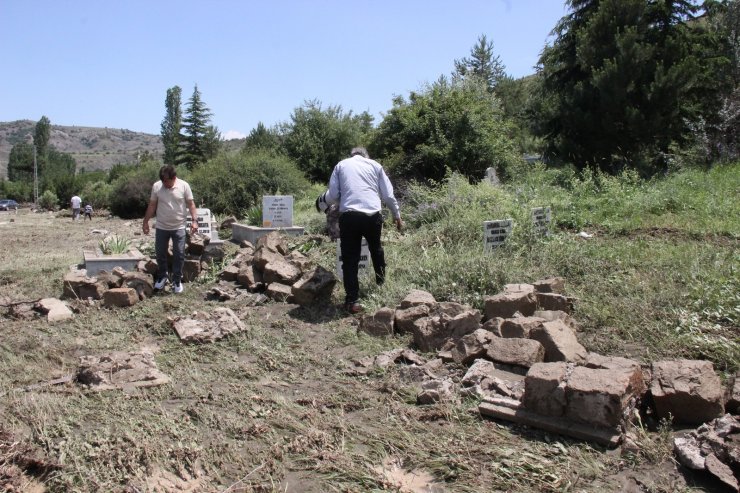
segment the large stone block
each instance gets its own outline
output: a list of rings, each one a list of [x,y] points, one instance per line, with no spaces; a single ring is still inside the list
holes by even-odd
[[[568,314],[573,313],[575,298],[569,297],[555,293],[545,293],[535,292],[537,305],[540,310],[553,311],[562,311]]]
[[[422,290],[413,289],[409,293],[401,302],[399,308],[404,309],[415,306],[420,305],[425,305],[429,307],[433,306],[436,302],[432,294]]]
[[[530,339],[514,338],[495,338],[490,341],[487,350],[487,357],[496,362],[520,366],[529,368],[536,363],[543,362],[545,351],[542,345],[538,342]]]
[[[531,317],[519,317],[504,319],[500,327],[500,333],[502,337],[509,338],[529,338],[531,330],[537,327],[546,321],[545,319],[533,316]]]
[[[566,388],[566,417],[576,422],[588,423],[599,426],[612,427],[622,424],[626,416],[634,405],[639,394],[639,389],[635,389],[633,385],[634,372],[628,370],[610,369],[596,369],[584,367],[576,367],[568,378]]]
[[[87,277],[84,270],[82,271],[76,271],[67,273],[63,279],[63,295],[67,298],[76,298],[85,300],[89,298],[96,300],[101,299],[103,294],[107,289],[107,283],[95,277]]]
[[[426,317],[430,314],[430,306],[425,304],[410,305],[406,308],[398,308],[395,312],[395,329],[397,333],[401,334],[413,332],[413,325],[416,320]]]
[[[455,339],[457,339],[471,333],[480,328],[481,315],[479,311],[474,309],[466,309],[466,310],[452,317],[449,321],[447,325],[449,336]]]
[[[302,273],[299,267],[286,260],[282,257],[275,257],[264,266],[263,271],[264,282],[269,283],[277,282],[283,284],[291,285],[301,277]]]
[[[268,285],[265,293],[267,297],[275,301],[292,303],[294,300],[292,294],[292,286],[274,282]]]
[[[415,345],[423,352],[430,352],[438,350],[442,347],[449,337],[449,333],[447,329],[447,318],[443,316],[430,316],[416,320],[412,326],[412,331]]]
[[[534,293],[530,292],[521,291],[509,294],[499,294],[484,298],[485,305],[484,310],[486,320],[497,317],[506,318],[511,318],[518,312],[525,316],[531,316],[537,308],[536,299]]]
[[[103,305],[107,307],[127,307],[135,305],[139,300],[138,294],[134,288],[126,287],[121,288],[114,288],[105,292],[103,296]]]
[[[258,251],[264,249],[280,254],[282,256],[287,255],[289,251],[286,239],[278,231],[273,231],[259,238],[256,243],[256,250]]]
[[[533,284],[535,291],[541,293],[554,293],[563,294],[565,281],[563,277],[553,277],[549,278],[536,281]]]
[[[394,310],[387,307],[383,307],[374,313],[362,317],[359,324],[358,331],[366,333],[372,336],[382,337],[392,335],[393,333]]]
[[[658,417],[663,418],[673,417],[675,423],[698,424],[712,420],[723,413],[723,392],[719,376],[715,373],[711,362],[699,360],[667,360],[654,363],[652,367],[653,378],[650,388]]]
[[[561,321],[552,321],[543,323],[530,331],[530,338],[538,341],[545,347],[545,362],[563,361],[570,362],[584,362],[588,354],[586,350],[578,341],[572,329]]]
[[[529,370],[525,378],[525,390],[522,400],[523,407],[540,415],[560,417],[564,415],[566,406],[565,389],[565,382],[568,365],[562,361],[555,363],[535,363]]]
[[[452,357],[455,362],[459,364],[468,364],[482,357],[486,354],[488,345],[495,336],[492,332],[485,330],[481,328],[458,339],[455,346],[451,351]]]
[[[317,300],[330,297],[337,280],[336,276],[331,272],[320,266],[305,275],[292,286],[292,293],[296,303],[303,305],[310,304]]]
[[[43,298],[37,304],[38,311],[39,310],[47,315],[47,322],[52,323],[61,322],[67,320],[72,319],[74,315],[64,302],[55,298]]]
[[[264,286],[264,281],[262,273],[255,264],[246,264],[241,267],[237,276],[237,283],[251,291],[261,290]]]

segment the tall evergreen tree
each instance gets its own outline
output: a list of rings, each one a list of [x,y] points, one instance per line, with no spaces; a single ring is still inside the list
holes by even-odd
[[[272,152],[279,152],[281,145],[280,136],[277,129],[268,129],[262,122],[258,122],[257,126],[251,130],[249,134],[246,138],[242,150],[247,153],[256,150],[264,150]]]
[[[707,44],[700,27],[695,21],[696,11],[691,2],[664,0],[569,0],[571,12],[559,22],[554,31],[555,43],[544,50],[542,57],[544,123],[542,129],[552,152],[563,160],[573,162],[577,167],[594,166],[615,173],[626,166],[642,168],[645,172],[660,170],[665,164],[662,159],[673,145],[682,145],[690,133],[690,125],[700,119],[705,103],[702,88],[707,67],[699,55]]]
[[[165,163],[171,164],[176,162],[180,146],[180,133],[182,122],[181,97],[182,90],[179,86],[175,86],[167,90],[165,103],[166,113],[161,125],[161,135],[164,147],[164,152],[163,159]]]
[[[20,142],[12,146],[8,161],[8,181],[33,183],[33,147],[31,143]]]
[[[470,57],[465,57],[454,62],[456,75],[463,78],[472,76],[481,79],[486,86],[489,92],[493,92],[499,81],[506,76],[505,71],[505,67],[501,61],[499,56],[494,55],[494,46],[492,41],[488,41],[486,35],[480,35],[476,44],[471,50]]]
[[[177,164],[183,164],[189,168],[193,169],[211,157],[217,152],[220,141],[220,135],[214,126],[209,129],[212,114],[201,98],[201,94],[196,84],[192,95],[188,101],[182,127],[184,134],[180,136],[181,142],[180,152],[177,159]]]
[[[42,116],[35,126],[33,139],[38,155],[45,156],[48,150],[50,138],[51,126],[49,118],[45,116]]]

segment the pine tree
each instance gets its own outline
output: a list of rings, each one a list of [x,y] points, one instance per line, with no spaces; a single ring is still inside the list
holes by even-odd
[[[212,115],[211,111],[202,100],[201,95],[196,84],[192,95],[188,102],[182,127],[184,134],[180,136],[181,145],[177,160],[177,164],[183,164],[192,170],[211,157],[217,152],[220,142],[220,135],[215,127],[210,126],[210,119]]]
[[[506,76],[505,71],[505,67],[501,61],[499,56],[494,56],[494,47],[492,41],[488,41],[485,35],[480,35],[476,44],[471,50],[471,58],[465,57],[459,60],[455,60],[455,74],[460,77],[464,78],[472,76],[478,78],[484,82],[489,92],[493,92],[498,82]]]
[[[182,123],[181,96],[181,89],[178,85],[167,90],[165,105],[166,109],[166,114],[161,124],[161,135],[164,148],[164,153],[163,158],[164,162],[170,164],[176,162],[180,146],[180,131]]]

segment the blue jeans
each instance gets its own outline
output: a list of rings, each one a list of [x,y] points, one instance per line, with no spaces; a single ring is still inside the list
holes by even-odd
[[[167,255],[169,242],[172,238],[173,250],[173,269],[171,281],[175,284],[181,282],[184,263],[184,251],[186,234],[185,229],[173,230],[164,230],[156,228],[155,233],[155,249],[158,268],[157,276],[157,280],[168,277],[168,268]]]

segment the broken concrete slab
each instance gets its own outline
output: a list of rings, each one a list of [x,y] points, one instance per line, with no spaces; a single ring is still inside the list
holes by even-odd
[[[247,330],[244,324],[231,309],[224,307],[217,307],[211,313],[200,311],[195,312],[190,318],[182,318],[178,317],[170,320],[171,324],[181,341],[193,343],[204,343],[213,342],[229,335]]]
[[[724,411],[723,400],[724,394],[719,376],[715,372],[711,362],[700,360],[668,360],[653,363],[652,368],[653,377],[650,389],[655,406],[657,416],[662,419],[671,416],[676,423],[698,424],[709,421],[721,415]]]
[[[576,423],[560,418],[540,415],[522,407],[518,400],[497,397],[485,399],[478,407],[479,411],[482,415],[498,419],[502,419],[579,439],[594,442],[609,447],[616,447],[619,443],[620,435],[617,431],[580,423]]]
[[[150,387],[170,383],[170,378],[159,370],[154,359],[152,352],[142,351],[139,352],[114,352],[98,356],[83,356],[80,361],[80,365],[77,372],[76,381],[81,384],[89,386],[93,390],[101,391],[118,389],[125,390],[141,387]]]

